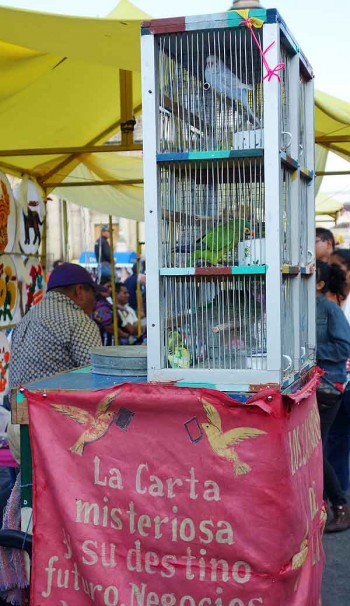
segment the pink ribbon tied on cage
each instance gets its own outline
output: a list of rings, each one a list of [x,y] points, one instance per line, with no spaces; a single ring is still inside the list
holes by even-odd
[[[249,29],[257,47],[261,55],[264,66],[267,72],[263,79],[264,80],[266,79],[270,82],[273,76],[276,76],[279,82],[281,81],[280,77],[278,72],[285,68],[285,63],[282,62],[277,64],[274,68],[271,68],[266,58],[266,54],[272,47],[275,43],[274,41],[264,50],[263,50],[255,33],[252,27],[261,28],[263,25],[263,20],[256,18],[247,16],[244,20],[239,23],[239,25],[245,25]]]

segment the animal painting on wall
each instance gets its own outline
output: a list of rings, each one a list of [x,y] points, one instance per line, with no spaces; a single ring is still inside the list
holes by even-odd
[[[16,230],[16,208],[10,184],[5,174],[0,171],[0,254],[6,252],[11,252],[14,246]]]
[[[45,207],[43,199],[39,189],[35,182],[27,178],[21,181],[14,189],[14,195],[16,199],[18,207],[18,231],[17,238],[21,252],[28,255],[37,253],[41,243],[45,211]]]
[[[15,315],[18,304],[18,279],[15,265],[12,259],[9,255],[2,255],[0,258],[0,326],[3,326],[11,324],[15,321]]]
[[[10,357],[10,344],[5,334],[0,332],[0,396],[4,396],[8,391],[8,377]]]
[[[24,274],[22,277],[22,313],[24,314],[28,312],[34,304],[35,305],[41,301],[43,297],[45,285],[42,266],[39,260],[35,259],[26,259],[24,266]]]

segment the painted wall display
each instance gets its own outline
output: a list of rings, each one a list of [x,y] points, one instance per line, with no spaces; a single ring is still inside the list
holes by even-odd
[[[45,285],[42,266],[39,260],[35,259],[27,259],[24,264],[24,274],[22,277],[22,314],[27,313],[32,306],[40,302],[43,298]]]
[[[7,325],[13,323],[18,304],[18,281],[16,268],[13,259],[8,255],[1,255],[0,258],[0,326]]]
[[[6,394],[8,390],[8,377],[10,357],[10,344],[6,336],[3,332],[0,332],[0,397]]]
[[[14,189],[14,194],[18,208],[18,215],[17,238],[20,250],[25,254],[37,254],[41,243],[45,210],[44,202],[38,186],[33,181],[28,178],[24,177],[21,182],[16,185]]]
[[[10,184],[5,174],[0,171],[0,254],[4,252],[11,252],[13,249],[16,233],[16,207]]]

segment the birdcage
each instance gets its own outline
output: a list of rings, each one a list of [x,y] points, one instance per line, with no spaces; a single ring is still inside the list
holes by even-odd
[[[247,11],[232,11],[222,14],[150,21],[142,25],[145,208],[147,245],[148,337],[148,375],[150,380],[168,380],[219,385],[223,388],[253,391],[268,383],[287,387],[314,363],[315,343],[314,276],[314,237],[313,74],[310,66],[276,10],[255,9]]]

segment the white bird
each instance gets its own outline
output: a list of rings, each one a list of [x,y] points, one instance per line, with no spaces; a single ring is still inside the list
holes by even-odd
[[[259,120],[253,113],[249,104],[247,90],[254,90],[251,85],[242,83],[238,77],[219,59],[212,55],[211,55],[206,58],[205,76],[205,80],[218,94],[223,94],[232,100],[238,101],[244,107],[248,114],[253,120],[255,124],[260,125]]]

